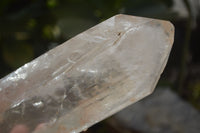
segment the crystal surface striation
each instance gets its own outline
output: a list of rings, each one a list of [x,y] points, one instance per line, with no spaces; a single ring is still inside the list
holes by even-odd
[[[108,117],[129,105],[139,100],[152,93],[159,78],[166,64],[173,43],[174,35],[174,27],[170,22],[166,21],[120,14],[112,17],[67,41],[62,44],[23,66],[0,80],[0,132],[9,133],[15,125],[22,124],[29,128],[31,132],[44,133],[76,133],[85,130],[90,126]],[[36,131],[37,126],[45,123],[45,127]]]

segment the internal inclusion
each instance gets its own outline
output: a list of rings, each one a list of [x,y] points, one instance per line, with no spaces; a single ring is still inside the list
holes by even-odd
[[[0,125],[0,129],[5,133],[9,133],[12,128],[17,124],[23,124],[29,127],[30,131],[34,130],[38,124],[43,123],[53,123],[62,116],[69,112],[74,108],[78,106],[81,102],[82,101],[96,96],[101,93],[101,92],[109,89],[113,89],[113,87],[111,88],[109,81],[114,78],[118,77],[119,75],[123,77],[121,72],[115,68],[111,68],[104,72],[94,73],[85,71],[79,72],[79,76],[73,77],[67,77],[63,78],[64,86],[63,88],[55,88],[55,90],[54,94],[47,96],[41,97],[43,96],[36,96],[21,102],[21,103],[16,105],[5,112],[4,115],[3,121]]]

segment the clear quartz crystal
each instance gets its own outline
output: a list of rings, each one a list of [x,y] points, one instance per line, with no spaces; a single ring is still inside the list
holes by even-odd
[[[170,22],[166,21],[146,18],[123,15],[117,15],[105,21],[76,36],[68,41],[42,55],[31,62],[26,64],[12,73],[0,80],[0,132],[9,133],[15,125],[22,124],[27,126],[31,132],[44,133],[76,133],[86,129],[90,126],[106,118],[127,106],[135,102],[152,93],[157,82],[165,66],[173,43],[174,35],[174,27]],[[35,127],[45,122],[45,127],[39,130],[35,131]]]

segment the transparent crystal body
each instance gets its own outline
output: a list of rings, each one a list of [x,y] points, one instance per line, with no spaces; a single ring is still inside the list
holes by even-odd
[[[16,124],[24,124],[29,128],[31,132],[46,133],[74,133],[79,132],[115,113],[118,111],[152,93],[157,82],[165,66],[173,43],[174,33],[174,27],[170,22],[166,21],[146,18],[123,15],[117,15],[105,21],[76,36],[68,41],[42,55],[31,62],[26,64],[12,73],[0,80],[0,132],[9,133]],[[42,123],[46,123],[46,127],[40,130],[34,131],[37,125]]]

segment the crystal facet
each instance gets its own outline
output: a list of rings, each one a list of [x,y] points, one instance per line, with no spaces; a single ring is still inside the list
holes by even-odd
[[[50,133],[74,133],[79,132],[115,113],[118,111],[152,93],[157,82],[165,66],[173,43],[174,33],[174,27],[170,22],[166,21],[132,16],[124,15],[117,15],[105,21],[76,36],[63,44],[53,49],[29,63],[23,66],[0,80],[0,131],[9,133],[16,124],[23,124],[29,128],[31,132]],[[45,123],[45,129],[34,131],[41,123]]]

